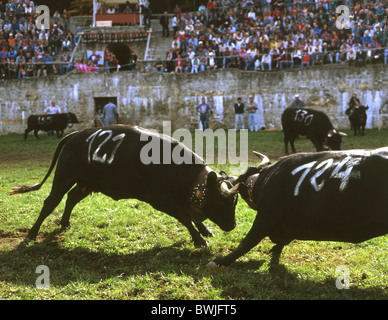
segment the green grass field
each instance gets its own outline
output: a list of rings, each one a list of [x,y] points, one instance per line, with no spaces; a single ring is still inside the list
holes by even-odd
[[[0,136],[0,299],[130,299],[134,300],[173,299],[185,300],[274,299],[388,299],[388,237],[379,237],[357,245],[333,242],[294,241],[285,248],[277,268],[269,268],[271,242],[266,238],[253,250],[227,268],[208,269],[203,266],[218,255],[224,255],[237,246],[250,228],[256,213],[240,198],[236,211],[237,227],[232,232],[226,233],[210,222],[204,222],[214,232],[214,238],[208,238],[208,248],[195,249],[186,228],[166,214],[157,211],[147,204],[136,200],[122,200],[117,202],[101,194],[92,194],[75,207],[71,219],[71,229],[60,233],[58,224],[64,209],[65,198],[44,223],[35,242],[24,244],[23,239],[35,221],[50,190],[53,174],[39,191],[10,197],[8,194],[12,187],[21,184],[32,184],[40,182],[46,173],[58,142],[56,138],[41,135],[41,140],[37,141],[32,136],[25,142],[20,135]],[[268,155],[273,162],[283,155],[283,134],[279,130],[249,134],[249,148]],[[342,149],[370,148],[386,146],[388,131],[367,130],[365,137],[346,137]],[[347,267],[349,272],[350,290],[337,290],[335,283],[340,274],[336,271],[341,266]],[[36,281],[40,274],[35,271],[40,264],[49,267],[49,289],[36,288]],[[297,151],[314,151],[311,142],[301,138],[296,143]],[[214,169],[230,171],[231,165],[216,165]],[[251,154],[250,161],[254,164],[256,159]]]

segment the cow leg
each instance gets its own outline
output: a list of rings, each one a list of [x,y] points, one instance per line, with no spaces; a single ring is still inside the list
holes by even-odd
[[[290,139],[290,145],[293,153],[296,153],[296,150],[294,144],[295,138],[294,137]]]
[[[196,226],[201,235],[205,237],[213,237],[213,235],[211,231],[209,230],[208,229],[203,223],[195,223]]]
[[[194,227],[190,216],[182,206],[176,205],[174,200],[167,198],[157,198],[158,206],[154,206],[154,208],[162,212],[164,212],[175,218],[183,225],[187,228],[191,236],[193,241],[196,248],[208,246],[206,240],[202,237],[201,233],[197,231]],[[207,227],[203,226],[205,229]]]
[[[74,207],[81,201],[89,194],[86,189],[82,189],[78,184],[68,193],[68,196],[65,208],[64,213],[61,220],[61,229],[64,230],[70,227],[70,221],[69,223],[71,213]]]
[[[28,127],[25,131],[24,136],[24,140],[26,140],[28,136],[29,132],[30,132],[34,129],[29,129]]]
[[[34,132],[34,136],[38,139],[39,139],[38,132],[40,130],[35,129]]]
[[[70,177],[66,177],[65,172],[62,174],[56,174],[53,182],[52,189],[49,195],[44,202],[43,207],[37,220],[33,226],[29,231],[27,236],[26,241],[34,240],[39,232],[40,227],[43,222],[52,212],[58,205],[61,201],[63,197],[75,183]]]
[[[34,240],[36,237],[39,231],[40,227],[43,222],[52,212],[55,209],[62,199],[63,195],[61,196],[51,193],[48,198],[44,201],[44,204],[39,216],[37,220],[33,226],[29,231],[27,236],[26,241]]]
[[[202,236],[194,227],[189,216],[177,216],[171,215],[173,216],[182,224],[187,228],[191,236],[194,243],[194,246],[197,248],[203,247],[207,247],[207,243],[205,239]]]
[[[292,241],[285,241],[287,242],[277,243],[275,244],[270,251],[271,254],[272,252],[271,265],[273,265],[279,264],[279,262],[280,256],[285,245],[289,244]]]
[[[284,138],[284,142],[285,150],[285,154],[288,155],[289,154],[288,147],[288,139],[285,135]]]
[[[214,264],[218,266],[227,266],[229,265],[240,257],[248,252],[260,242],[266,235],[263,225],[262,217],[259,215],[257,215],[251,229],[246,236],[240,243],[237,248],[228,255],[224,257],[218,258],[214,260]],[[212,263],[209,264],[212,265]]]

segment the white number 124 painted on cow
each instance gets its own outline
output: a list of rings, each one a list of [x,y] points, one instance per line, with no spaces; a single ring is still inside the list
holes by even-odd
[[[114,161],[115,155],[118,149],[123,141],[125,137],[124,133],[117,135],[113,137],[113,132],[110,130],[104,130],[100,129],[91,135],[86,139],[86,142],[89,142],[88,153],[88,161],[89,165],[92,161],[98,162],[104,164],[110,164]],[[115,143],[110,154],[110,157],[108,157],[108,154],[99,154],[102,147],[110,141],[112,141]],[[97,137],[104,137],[102,136],[107,136],[102,142],[98,144],[97,148],[93,151],[93,156],[91,150],[92,150],[92,146],[94,142]]]

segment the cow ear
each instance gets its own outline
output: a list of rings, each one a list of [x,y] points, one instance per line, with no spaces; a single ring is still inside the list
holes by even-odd
[[[213,187],[214,186],[215,188],[217,181],[217,177],[218,179],[216,172],[212,171],[208,173],[207,180],[207,184],[209,187]]]
[[[239,192],[243,199],[247,199],[248,197],[248,188],[246,184],[244,183],[240,183],[239,188]]]

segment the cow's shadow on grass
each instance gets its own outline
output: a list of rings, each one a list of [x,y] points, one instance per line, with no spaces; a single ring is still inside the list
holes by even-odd
[[[125,281],[130,277],[152,275],[156,281],[163,275],[189,275],[195,283],[210,278],[213,288],[220,290],[222,298],[229,299],[369,299],[388,299],[388,293],[382,288],[351,288],[351,290],[338,290],[335,285],[335,278],[328,278],[325,282],[310,280],[290,272],[281,264],[271,265],[269,254],[267,260],[236,261],[230,267],[212,268],[206,268],[205,265],[214,258],[214,254],[208,249],[191,250],[186,248],[182,248],[182,243],[175,243],[169,246],[161,247],[154,247],[144,250],[140,249],[126,254],[114,254],[98,251],[93,251],[88,248],[78,247],[72,249],[64,248],[57,239],[58,232],[53,232],[45,237],[43,241],[34,243],[26,244],[22,242],[10,244],[8,249],[0,251],[0,282],[10,283],[27,287],[35,287],[37,277],[36,268],[41,265],[49,266],[50,273],[50,284],[56,288],[62,288],[77,282],[96,284],[109,279],[121,279]],[[161,295],[162,300],[170,297]]]

